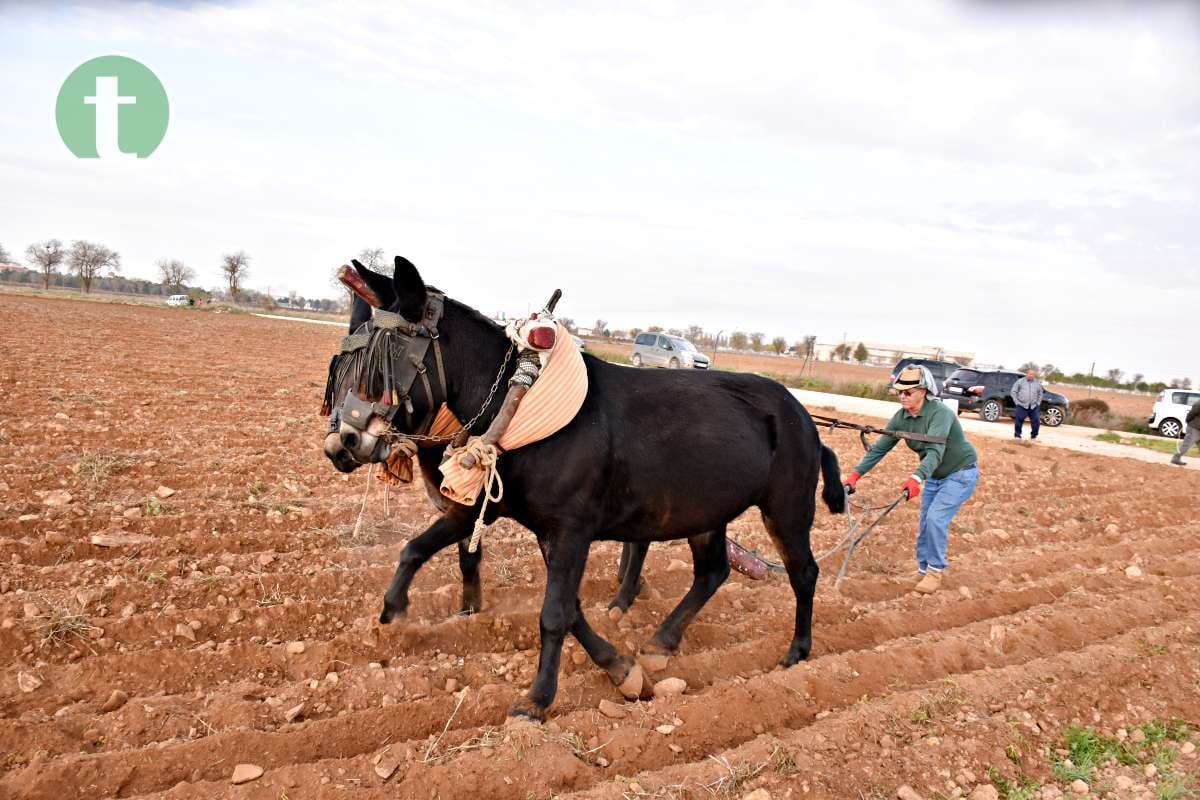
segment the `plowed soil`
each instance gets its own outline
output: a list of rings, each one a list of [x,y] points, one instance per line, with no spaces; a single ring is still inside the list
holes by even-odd
[[[678,654],[653,678],[686,680],[684,694],[629,704],[572,641],[567,647],[558,696],[546,725],[506,724],[506,711],[532,679],[544,573],[532,533],[503,521],[484,535],[484,612],[457,617],[460,587],[455,553],[436,556],[416,578],[409,619],[382,628],[375,621],[401,545],[433,517],[422,489],[372,490],[366,527],[352,528],[368,479],[336,474],[319,451],[324,422],[317,413],[327,363],[342,331],[239,315],[5,296],[0,301],[0,756],[0,797],[351,798],[744,797],[893,797],[903,783],[921,797],[989,796],[989,774],[1047,783],[1040,797],[1072,790],[1050,770],[1066,726],[1079,723],[1115,737],[1173,717],[1200,722],[1200,530],[1197,475],[1169,467],[982,439],[980,488],[954,524],[948,586],[931,597],[911,594],[915,503],[892,514],[858,555],[840,592],[831,586],[837,560],[826,561],[817,593],[812,657],[787,671],[776,666],[790,640],[794,603],[785,579],[755,582],[735,573],[693,623]],[[647,588],[627,616],[611,619],[604,608],[615,589],[616,545],[594,547],[583,589],[584,608],[598,631],[629,653],[647,639],[690,584],[690,559],[684,543],[653,545],[645,572]],[[1092,795],[1162,797],[1167,773],[1184,785],[1198,771],[1191,730],[1153,777],[1131,766],[1124,784],[1097,777]],[[890,500],[914,463],[900,448],[859,485],[864,501]],[[730,528],[743,544],[771,553],[757,510]],[[814,549],[834,545],[847,523],[819,509]],[[862,451],[855,436],[826,433],[847,471]],[[261,766],[263,775],[238,786],[230,782],[237,764]]]

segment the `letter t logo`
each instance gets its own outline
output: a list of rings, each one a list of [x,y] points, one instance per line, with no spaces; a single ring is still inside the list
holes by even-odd
[[[84,98],[86,104],[95,106],[95,143],[97,155],[102,158],[138,157],[136,153],[122,153],[118,142],[119,120],[118,114],[120,105],[136,104],[136,96],[120,96],[118,88],[118,78],[114,76],[97,76],[95,80],[95,94]]]

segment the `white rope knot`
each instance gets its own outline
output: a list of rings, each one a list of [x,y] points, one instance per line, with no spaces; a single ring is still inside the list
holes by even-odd
[[[455,454],[455,458],[470,455],[474,460],[474,469],[481,469],[485,472],[483,500],[478,518],[475,522],[468,548],[469,553],[477,552],[485,526],[484,515],[489,502],[498,502],[503,499],[504,487],[496,467],[499,451],[494,444],[485,443],[481,437],[471,437],[461,451]]]

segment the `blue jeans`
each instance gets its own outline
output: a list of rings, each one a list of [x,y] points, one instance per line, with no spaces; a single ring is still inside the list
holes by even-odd
[[[1031,433],[1031,438],[1036,439],[1038,435],[1040,427],[1040,405],[1033,408],[1027,408],[1019,406],[1014,406],[1014,432],[1015,438],[1021,438],[1024,421],[1027,417],[1030,421]]]
[[[928,570],[939,572],[947,567],[948,532],[951,521],[963,503],[974,493],[979,477],[978,466],[971,466],[957,471],[942,479],[930,478],[925,481],[921,495],[922,499],[916,548],[916,558],[919,572],[923,574]]]

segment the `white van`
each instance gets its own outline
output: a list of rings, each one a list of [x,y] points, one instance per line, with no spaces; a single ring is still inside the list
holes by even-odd
[[[189,297],[185,294],[170,295],[167,301],[167,305],[175,307],[185,306],[189,306]]]

